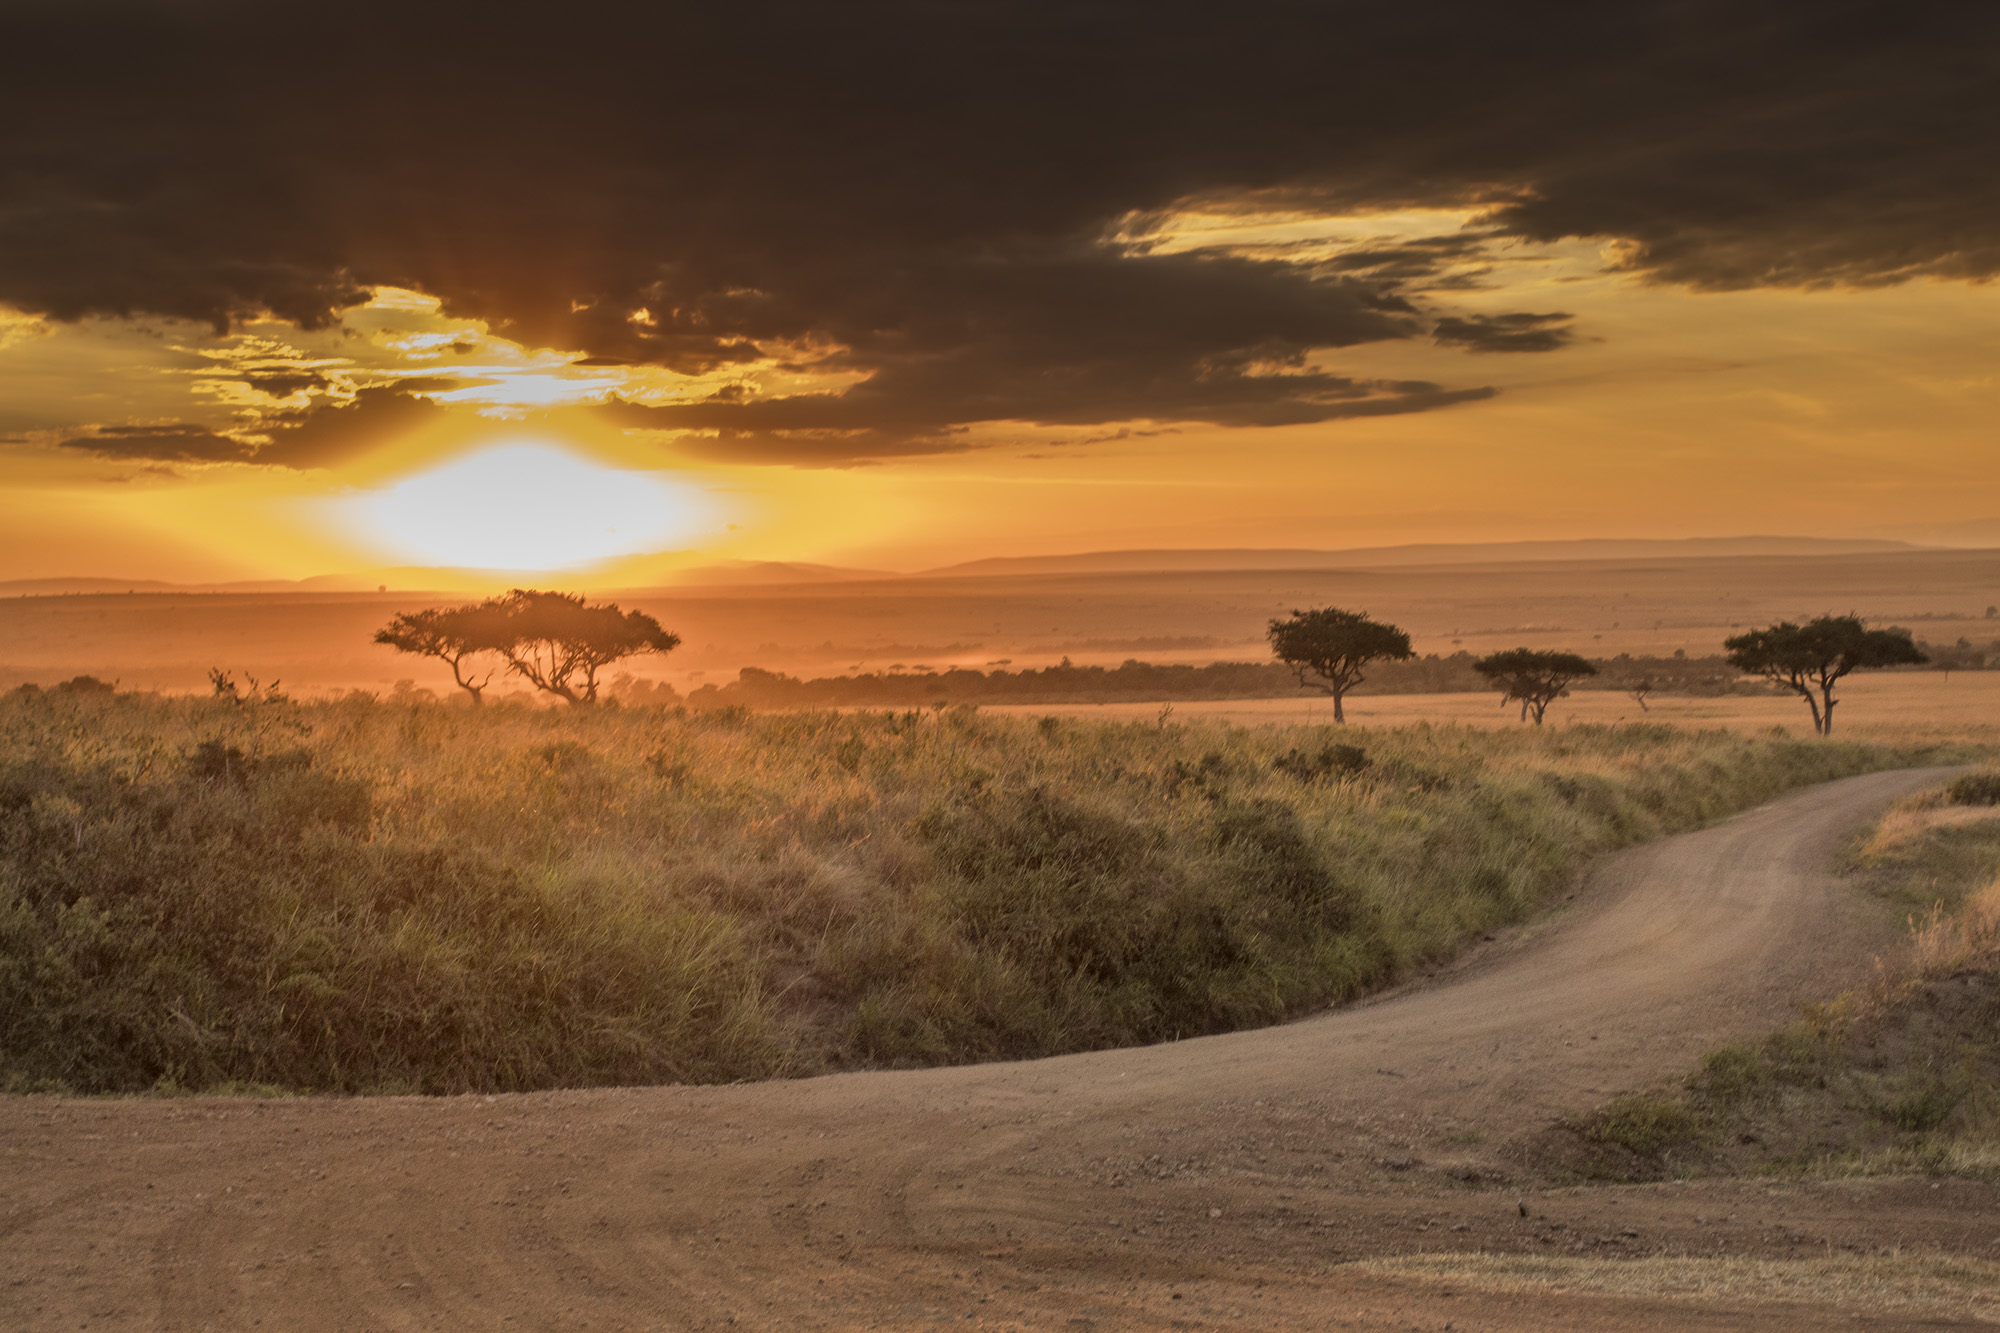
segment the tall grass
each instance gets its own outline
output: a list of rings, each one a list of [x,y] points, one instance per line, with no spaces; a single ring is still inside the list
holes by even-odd
[[[1384,731],[999,720],[964,710],[877,714],[481,709],[352,700],[312,704],[47,696],[0,701],[0,1085],[94,1091],[263,1085],[289,1089],[428,1092],[779,1076],[829,1069],[1039,1055],[1246,1027],[1357,995],[1543,904],[1593,851],[1714,819],[1786,788],[1904,759],[1880,748],[1645,726],[1497,732],[1421,727]]]

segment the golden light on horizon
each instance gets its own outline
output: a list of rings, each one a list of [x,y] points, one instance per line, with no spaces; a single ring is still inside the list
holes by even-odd
[[[721,524],[711,497],[704,489],[654,473],[608,467],[538,439],[499,443],[376,489],[334,501],[342,526],[359,542],[390,556],[426,565],[474,569],[551,570],[585,567],[620,557],[689,546]]]

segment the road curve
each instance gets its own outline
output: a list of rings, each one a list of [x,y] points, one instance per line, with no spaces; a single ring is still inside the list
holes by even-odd
[[[1880,915],[1831,875],[1837,843],[1890,802],[1949,771],[1883,772],[1803,790],[1714,826],[1607,857],[1564,911],[1439,977],[1374,1002],[1255,1032],[1039,1061],[745,1085],[433,1099],[87,1101],[32,1098],[0,1101],[0,1324],[10,1329],[283,1329],[823,1327],[1305,1327],[1339,1313],[1354,1327],[1406,1327],[1407,1303],[1329,1265],[1383,1248],[1374,1233],[1449,1204],[1497,1229],[1515,1197],[1464,1185],[1501,1170],[1493,1150],[1508,1138],[1683,1069],[1703,1048],[1768,1027],[1862,973],[1883,937]],[[1512,1323],[1504,1302],[1485,1309],[1488,1327],[1562,1327],[1569,1316],[1545,1306]],[[1598,1309],[1576,1327],[1646,1327],[1655,1315]]]

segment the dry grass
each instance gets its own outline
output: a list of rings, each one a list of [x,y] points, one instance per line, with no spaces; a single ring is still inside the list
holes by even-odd
[[[1898,803],[1871,832],[1857,853],[1857,859],[1865,863],[1878,861],[1885,856],[1936,830],[1981,824],[2000,818],[2000,808],[1984,807],[1942,806],[1935,803],[1936,793],[1927,793]]]
[[[1968,898],[1957,912],[1947,915],[1942,908],[1936,908],[1913,930],[1912,947],[1900,976],[1896,970],[1885,970],[1884,982],[1900,987],[1957,976],[1971,970],[1991,968],[2000,957],[2000,879]]]
[[[1867,746],[1640,726],[1488,731],[1422,726],[1388,730],[1000,719],[966,710],[863,714],[468,708],[355,698],[311,704],[53,695],[0,701],[0,1085],[103,1091],[258,1084],[326,1090],[432,1092],[779,1076],[827,1069],[1037,1056],[1249,1027],[1364,993],[1559,894],[1591,853],[1714,819],[1794,786],[1919,757]]]
[[[1922,917],[1912,917],[1909,950],[1880,964],[1875,986],[1864,1005],[1879,1010],[1926,983],[1956,977],[1974,970],[1992,970],[2000,960],[2000,876],[1969,890],[1944,881],[1955,868],[1947,858],[1947,848],[1993,841],[1993,822],[2000,819],[2000,805],[1988,803],[2000,787],[2000,773],[1985,769],[1898,802],[1873,831],[1856,856],[1863,869],[1887,867],[1925,892],[1937,894]]]
[[[1446,1253],[1360,1261],[1350,1266],[1362,1272],[1501,1293],[1600,1295],[1698,1304],[1827,1306],[1846,1312],[1869,1312],[1916,1318],[1958,1318],[2000,1323],[2000,1262],[1935,1254],[1909,1253],[1788,1260],[1674,1257],[1627,1259],[1551,1257],[1476,1253]]]

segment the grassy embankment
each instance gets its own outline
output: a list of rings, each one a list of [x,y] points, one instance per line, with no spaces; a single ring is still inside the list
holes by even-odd
[[[1908,951],[1883,963],[1870,987],[1808,1010],[1800,1020],[1757,1042],[1714,1050],[1677,1089],[1619,1097],[1578,1123],[1555,1131],[1530,1150],[1556,1169],[1586,1177],[1628,1179],[1761,1173],[1868,1174],[1935,1173],[2000,1179],[2000,771],[1983,771],[1900,802],[1855,853],[1852,871],[1868,890],[1908,913],[1912,928]]]
[[[0,701],[0,1088],[89,1092],[240,1088],[440,1092],[780,1076],[826,1069],[1041,1055],[1256,1025],[1365,992],[1558,895],[1592,852],[1713,819],[1795,785],[1916,758],[1866,746],[1653,727],[1362,731],[1016,722],[960,711],[876,715],[483,710],[353,700],[315,705],[52,694]]]

